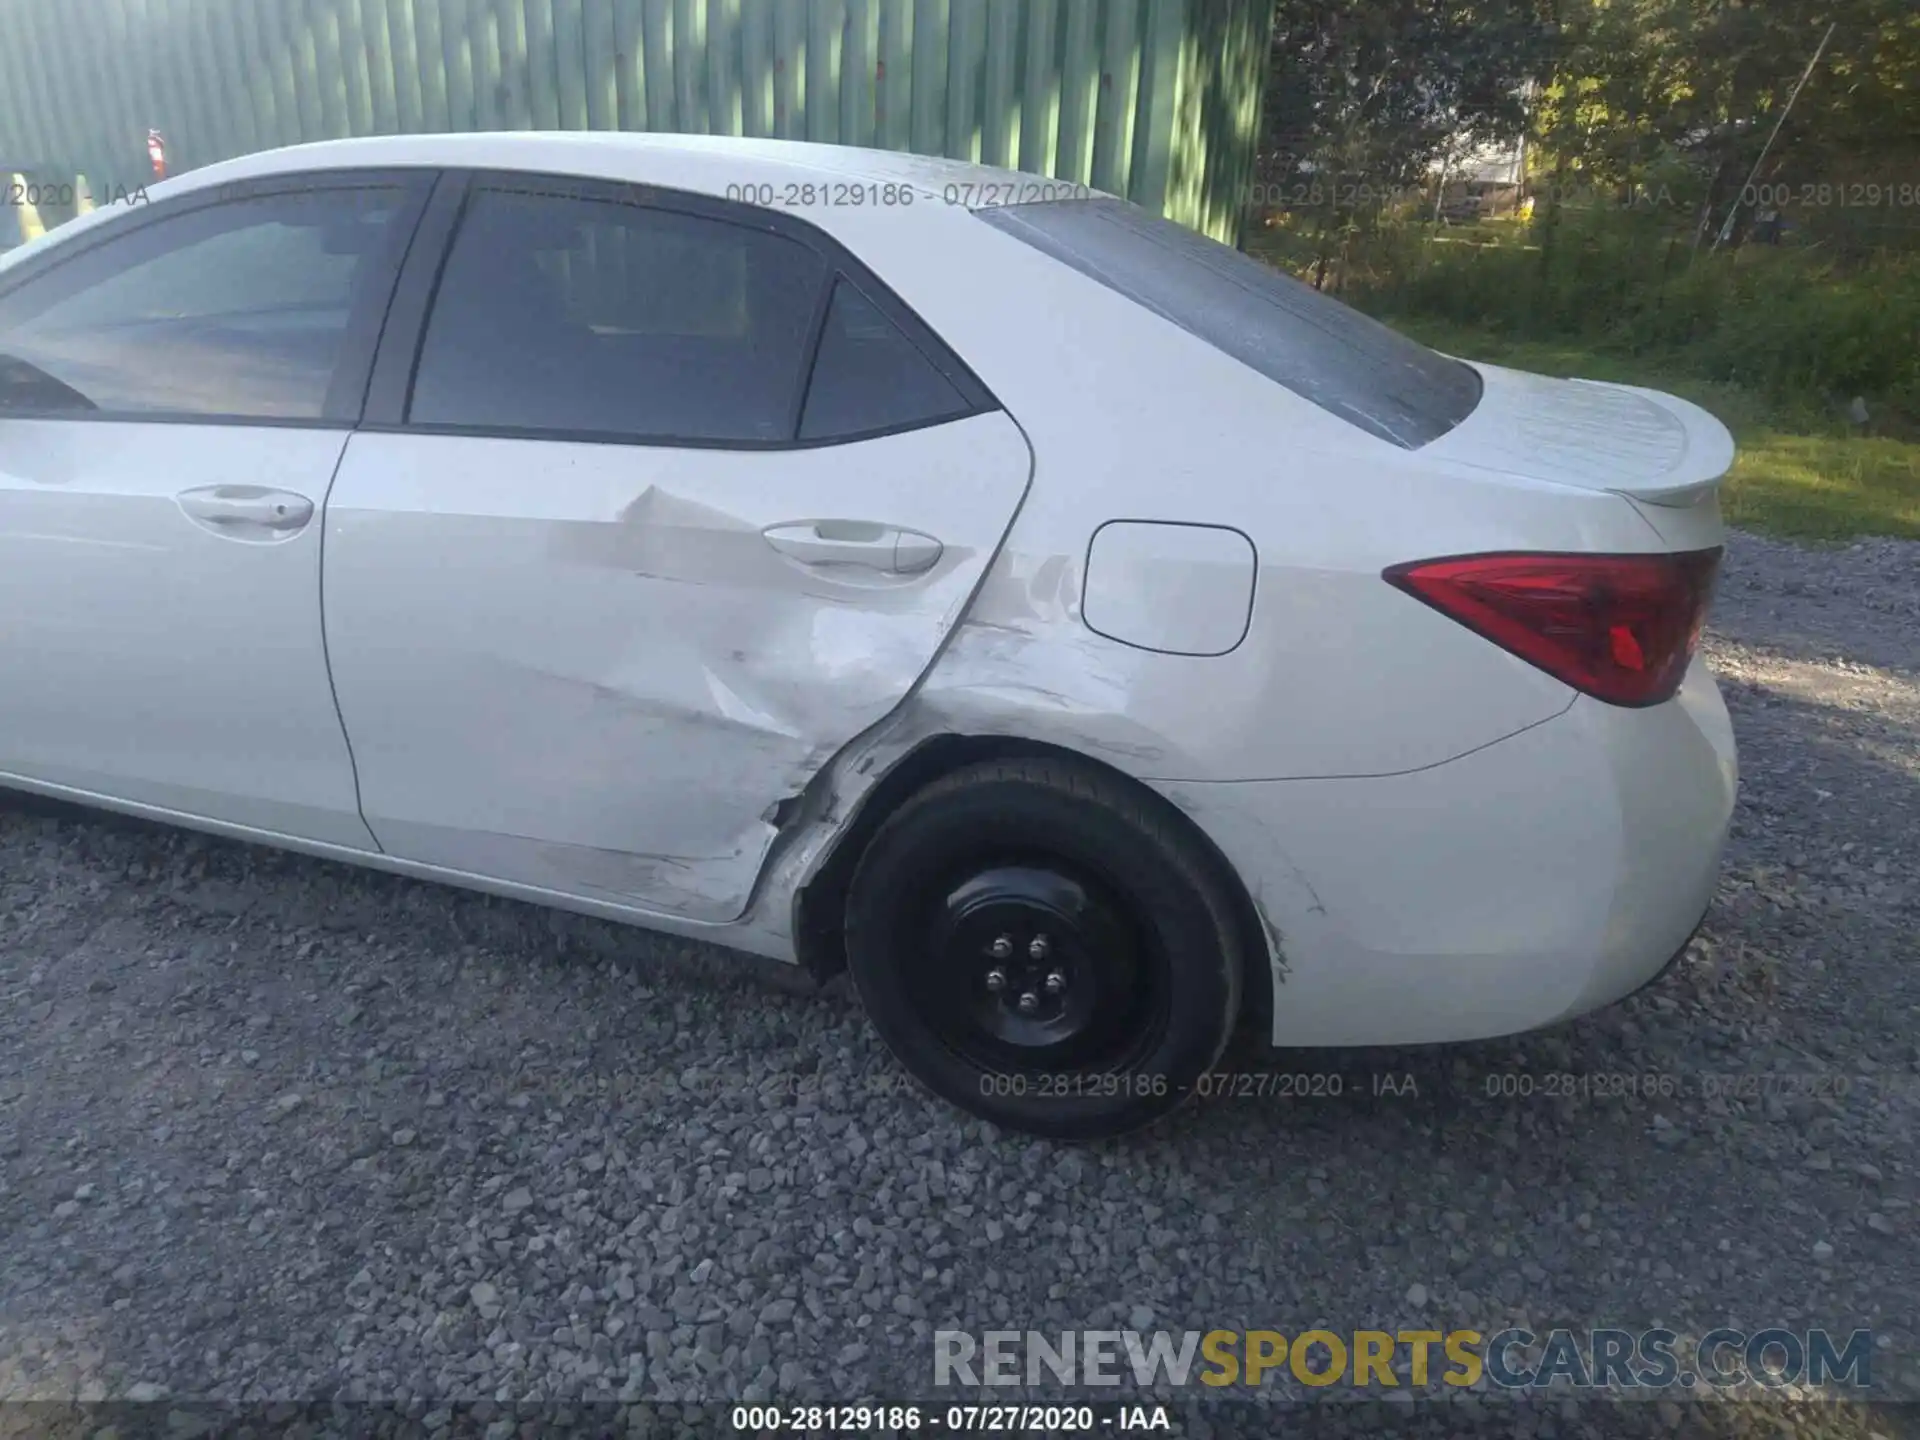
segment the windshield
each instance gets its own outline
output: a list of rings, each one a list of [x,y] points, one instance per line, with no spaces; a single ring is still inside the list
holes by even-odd
[[[1410,450],[1429,443],[1458,425],[1479,403],[1482,380],[1472,366],[1450,359],[1265,264],[1123,200],[1106,198],[1052,201],[979,210],[980,218],[1113,289],[1329,412],[1376,437]]]

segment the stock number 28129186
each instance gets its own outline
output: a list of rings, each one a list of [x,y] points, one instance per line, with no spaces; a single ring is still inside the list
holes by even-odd
[[[730,1418],[733,1431],[752,1434],[889,1432],[1024,1433],[1037,1430],[1052,1433],[1094,1430],[1099,1423],[1091,1405],[958,1404],[942,1407],[911,1405],[800,1405],[794,1406],[734,1405]],[[1150,1428],[1149,1422],[1125,1428]]]

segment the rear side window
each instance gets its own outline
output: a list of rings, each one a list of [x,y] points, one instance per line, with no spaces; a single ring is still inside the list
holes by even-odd
[[[851,282],[843,278],[836,283],[820,341],[800,431],[801,440],[844,438],[935,423],[967,414],[973,406],[927,355]]]
[[[424,425],[596,434],[664,442],[774,442],[792,438],[816,308],[827,278],[826,262],[810,247],[783,235],[703,216],[575,195],[482,189],[471,198],[439,285],[417,369],[409,420]]]
[[[214,204],[136,226],[27,281],[0,300],[0,412],[188,416],[297,420],[352,417],[358,397],[332,393],[348,367],[340,362],[352,327],[391,282],[387,252],[404,197],[400,189],[325,187]]]
[[[1476,371],[1243,254],[1124,201],[1106,198],[1047,202],[983,209],[979,217],[1125,296],[1301,396],[1372,435],[1409,450],[1428,444],[1461,423],[1479,403],[1482,383]]]

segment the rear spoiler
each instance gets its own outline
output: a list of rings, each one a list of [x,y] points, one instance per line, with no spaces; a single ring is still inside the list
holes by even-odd
[[[1686,508],[1701,501],[1716,490],[1735,462],[1738,447],[1725,425],[1701,407],[1664,392],[1636,386],[1612,385],[1612,389],[1628,391],[1663,409],[1680,421],[1686,431],[1687,449],[1683,462],[1660,481],[1608,487],[1612,492],[1633,500],[1669,508]]]
[[[1599,381],[1558,379],[1479,362],[1466,362],[1481,375],[1484,388],[1480,404],[1456,427],[1423,449],[1433,458],[1615,495],[1654,506],[1687,508],[1709,496],[1731,468],[1737,451],[1727,427],[1699,406],[1657,390]]]

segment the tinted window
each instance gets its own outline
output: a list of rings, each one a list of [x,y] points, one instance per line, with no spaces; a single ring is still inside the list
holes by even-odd
[[[832,297],[808,393],[800,435],[801,439],[825,439],[928,424],[966,414],[972,407],[948,379],[890,319],[846,279],[839,280]]]
[[[219,204],[148,223],[91,248],[0,298],[0,413],[59,411],[323,419],[350,322],[372,287],[390,281],[386,260],[392,224],[403,200],[398,190],[322,188]]]
[[[1357,311],[1245,255],[1122,200],[1051,201],[979,211],[981,218],[1110,287],[1305,398],[1371,434],[1411,450],[1440,437],[1471,413],[1480,400],[1481,382],[1472,367],[1442,356]]]
[[[704,217],[576,196],[483,189],[472,198],[441,280],[424,341],[409,414],[414,423],[607,434],[656,440],[771,441],[792,439],[812,320],[825,278],[825,264],[813,250],[783,236]]]

